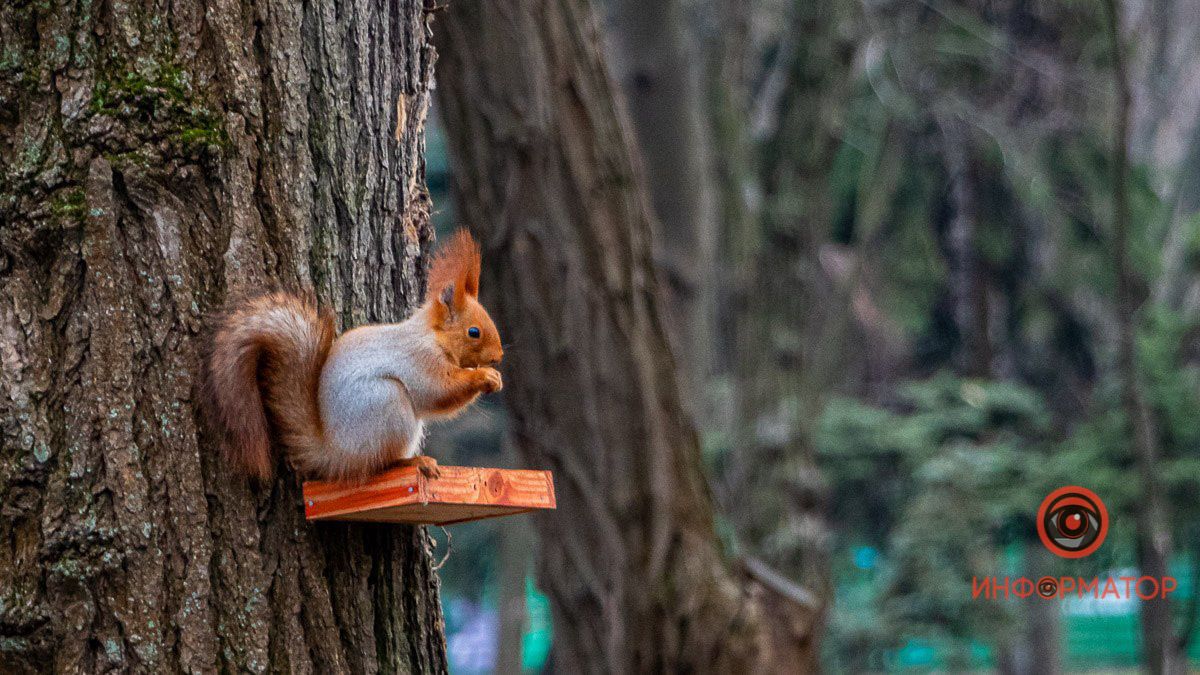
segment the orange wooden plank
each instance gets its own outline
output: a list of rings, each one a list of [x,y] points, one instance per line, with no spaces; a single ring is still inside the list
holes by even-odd
[[[439,478],[429,479],[415,467],[397,467],[384,472],[360,484],[323,481],[306,481],[303,488],[306,519],[410,523],[415,524],[446,524],[521,513],[536,509],[554,509],[555,503],[552,475],[547,471],[441,466]]]

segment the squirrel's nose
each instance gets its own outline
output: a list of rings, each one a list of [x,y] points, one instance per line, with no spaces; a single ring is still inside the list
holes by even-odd
[[[491,360],[488,365],[494,367],[500,364],[502,359],[498,358],[494,358],[496,359]]]

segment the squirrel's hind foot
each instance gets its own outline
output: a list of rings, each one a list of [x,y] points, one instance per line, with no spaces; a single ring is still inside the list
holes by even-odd
[[[436,479],[440,477],[441,472],[436,459],[426,455],[419,455],[409,458],[400,460],[395,464],[398,466],[416,466],[422,475],[429,479]]]

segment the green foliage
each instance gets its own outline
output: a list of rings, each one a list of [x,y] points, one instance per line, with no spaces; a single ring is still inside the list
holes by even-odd
[[[1196,523],[1200,512],[1194,496],[1200,488],[1200,368],[1188,362],[1184,350],[1197,329],[1197,324],[1163,308],[1153,307],[1147,311],[1137,339],[1137,354],[1144,394],[1153,418],[1160,456],[1159,479],[1168,496],[1173,527],[1180,542],[1196,542]],[[1119,382],[1110,375],[1102,378],[1095,390],[1090,414],[1060,442],[1042,470],[1051,485],[1085,484],[1101,494],[1118,524],[1123,520],[1128,526],[1116,534],[1132,537],[1133,512],[1140,498],[1140,488],[1132,469],[1133,460],[1125,417],[1120,409],[1121,392]],[[1110,561],[1115,564],[1133,564],[1132,539],[1117,543],[1126,551]]]
[[[822,466],[833,486],[834,522],[838,524],[834,558],[839,591],[829,639],[835,662],[867,664],[854,655],[873,654],[876,660],[914,639],[936,641],[946,656],[968,654],[979,635],[995,639],[1013,631],[1019,619],[1015,604],[972,600],[970,578],[1022,573],[1020,546],[1035,542],[1033,515],[1042,498],[1057,486],[1081,484],[1102,495],[1112,518],[1108,542],[1099,552],[1082,561],[1054,561],[1047,573],[1094,575],[1134,564],[1134,509],[1141,493],[1130,469],[1132,461],[1118,383],[1107,375],[1096,384],[1089,414],[1071,429],[1057,430],[1044,398],[1030,387],[1011,382],[966,379],[943,373],[896,387],[896,400],[885,407],[845,398],[831,400],[819,425],[817,445]],[[1147,399],[1157,423],[1162,457],[1161,473],[1177,542],[1196,542],[1200,508],[1193,496],[1200,490],[1200,368],[1181,365],[1197,324],[1156,307],[1148,313],[1138,337],[1138,357]],[[878,562],[865,571],[850,562],[863,546],[878,552]],[[1009,561],[1006,551],[1016,550],[1018,559]]]
[[[1049,421],[1042,399],[1031,389],[1010,383],[962,379],[945,373],[902,386],[894,409],[883,409],[844,399],[831,401],[820,427],[818,447],[823,465],[835,487],[835,522],[839,522],[839,559],[854,547],[869,546],[882,552],[876,577],[867,581],[874,589],[873,597],[846,598],[851,606],[839,606],[838,618],[845,612],[879,617],[874,625],[853,627],[847,642],[862,647],[863,635],[873,634],[876,649],[895,648],[913,636],[944,638],[959,650],[969,650],[972,636],[1001,634],[1012,622],[1003,603],[979,603],[971,599],[971,579],[999,573],[999,550],[1011,537],[1012,523],[1028,513],[1038,461],[1045,454]]]

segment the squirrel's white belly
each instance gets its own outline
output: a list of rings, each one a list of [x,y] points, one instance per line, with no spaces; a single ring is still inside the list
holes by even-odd
[[[412,366],[396,356],[397,350],[384,348],[385,354],[372,354],[377,350],[366,348],[339,349],[344,341],[355,342],[361,331],[352,331],[336,343],[322,372],[319,390],[319,401],[326,442],[347,453],[365,455],[390,454],[390,460],[408,458],[419,455],[425,427],[417,417],[404,377]],[[396,448],[404,448],[400,457],[395,456]]]

